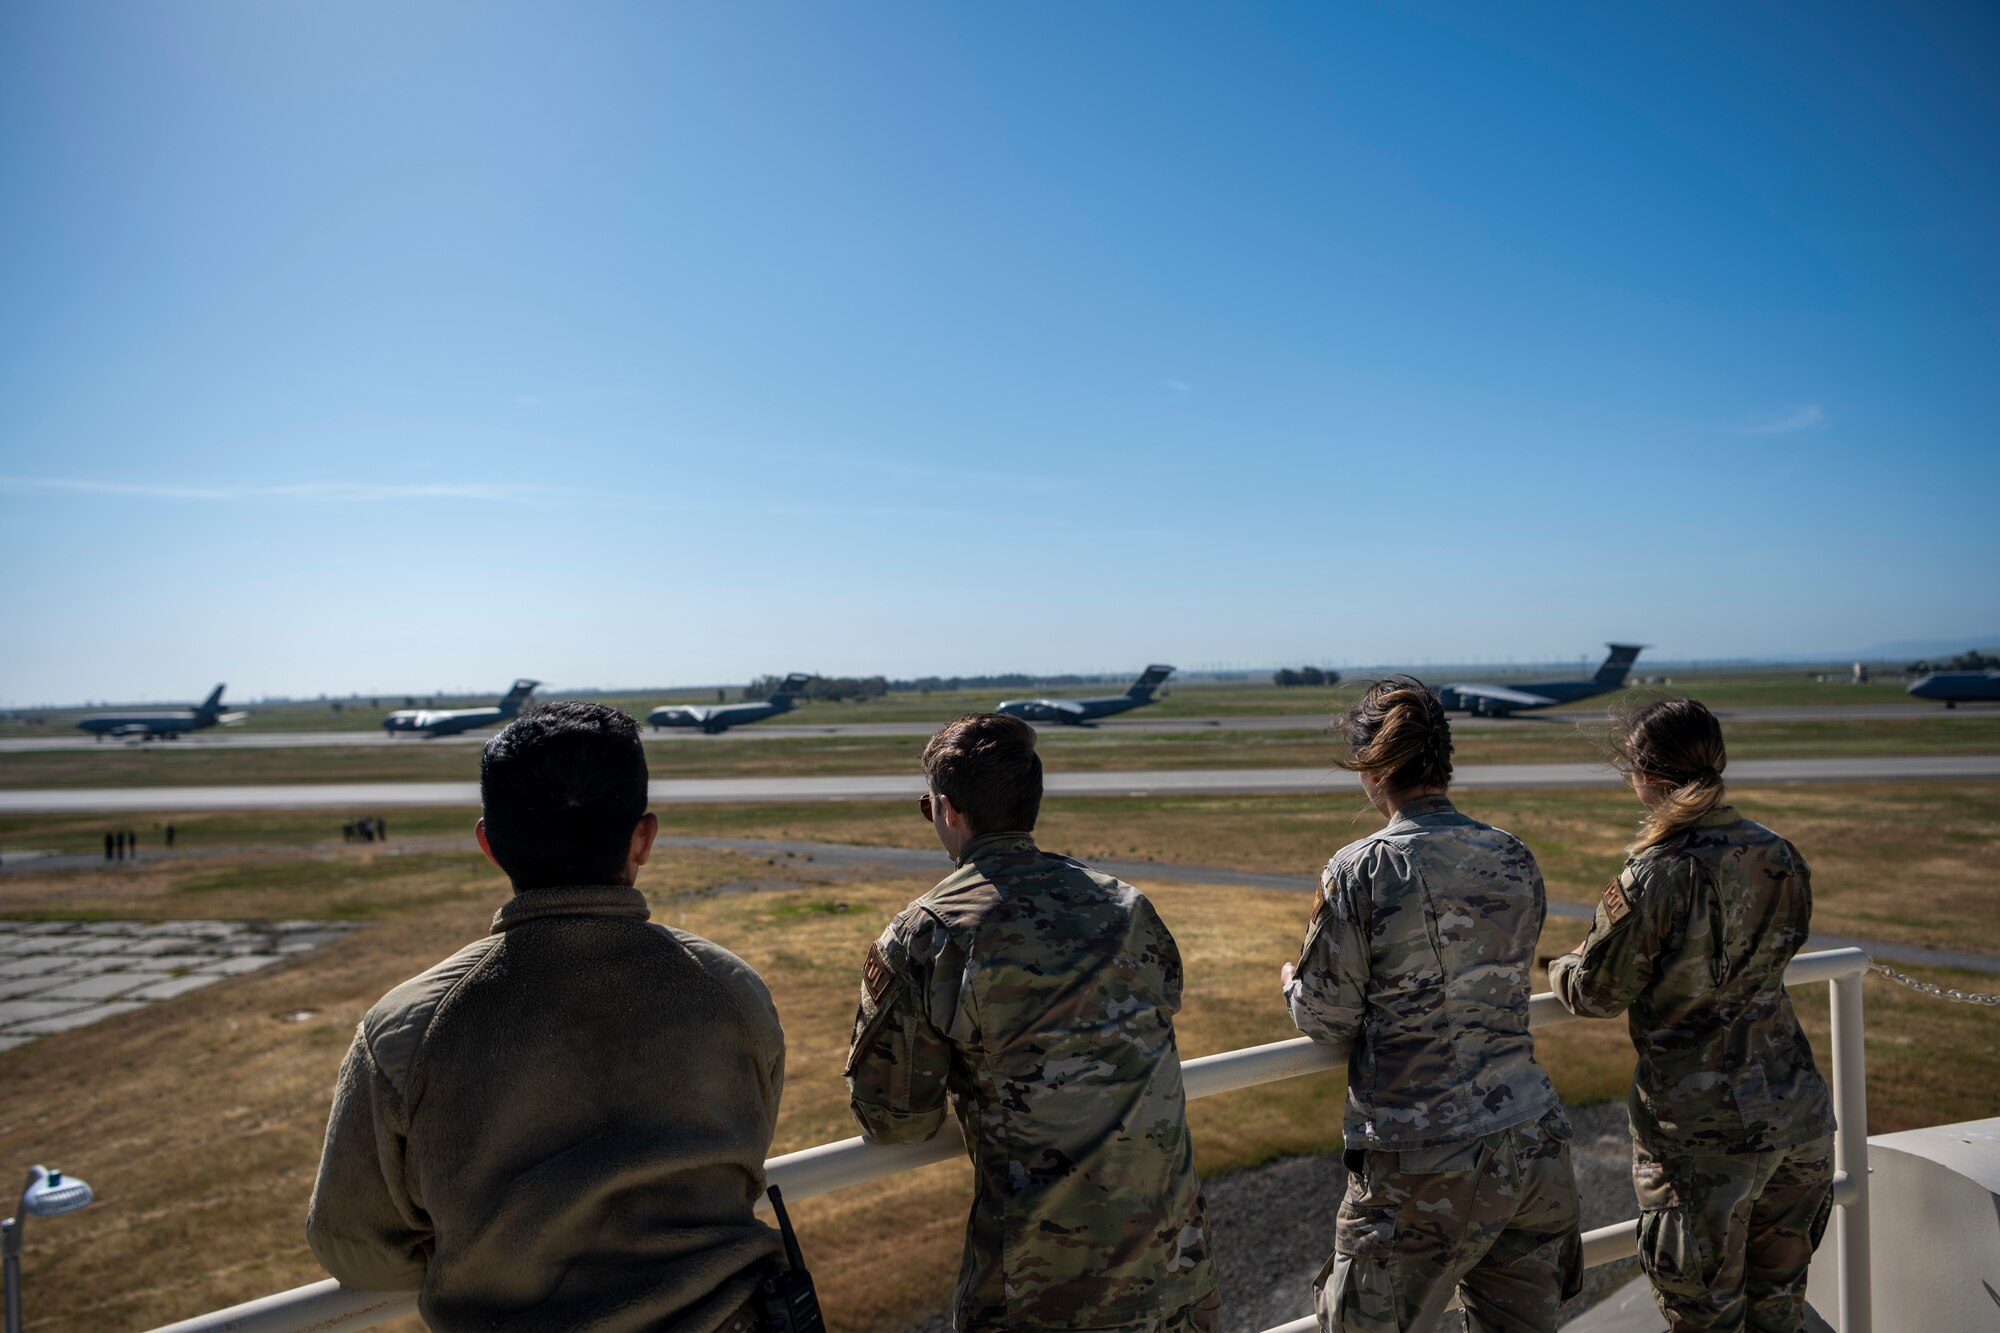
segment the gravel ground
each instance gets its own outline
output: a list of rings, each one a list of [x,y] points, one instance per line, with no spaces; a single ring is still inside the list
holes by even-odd
[[[1335,1211],[1345,1191],[1346,1175],[1338,1153],[1285,1158],[1227,1175],[1205,1183],[1224,1307],[1223,1333],[1255,1333],[1312,1314],[1311,1281],[1331,1251]],[[1610,1103],[1571,1109],[1573,1162],[1577,1173],[1585,1231],[1636,1214],[1630,1179],[1630,1141],[1624,1104]],[[1583,1293],[1565,1308],[1565,1315],[1578,1314],[1638,1274],[1637,1261],[1627,1260],[1587,1271]],[[907,1333],[945,1333],[949,1326],[943,1314],[912,1327]],[[1441,1327],[1448,1333],[1463,1333],[1463,1316],[1453,1312]]]

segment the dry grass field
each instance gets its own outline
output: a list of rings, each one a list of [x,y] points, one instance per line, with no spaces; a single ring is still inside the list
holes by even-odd
[[[93,1182],[102,1202],[86,1212],[37,1227],[26,1262],[30,1328],[133,1331],[316,1278],[300,1232],[333,1073],[359,1014],[386,989],[482,931],[505,886],[474,854],[356,847],[248,847],[263,816],[215,816],[194,835],[246,845],[242,852],[153,864],[0,878],[0,916],[362,917],[377,924],[294,963],[0,1055],[0,1160],[54,1162]],[[929,881],[726,852],[674,850],[645,874],[657,917],[720,940],[769,978],[789,1035],[790,1078],[776,1152],[851,1135],[840,1077],[860,953],[887,917]],[[1820,875],[1821,923],[1995,949],[1991,927],[1966,939],[1992,906],[2000,792],[1821,787],[1745,792],[1744,805],[1804,842]],[[957,1257],[966,1171],[951,1164],[803,1204],[796,1210],[836,1329],[894,1328],[943,1305]],[[1274,981],[1303,931],[1301,894],[1162,883],[1148,887],[1178,936],[1188,965],[1182,1053],[1191,1056],[1291,1036]],[[1296,870],[1372,825],[1354,809],[1324,803],[1215,798],[1160,808],[1154,802],[1072,802],[1050,807],[1045,842],[1079,853]],[[1871,1123],[1879,1131],[1992,1114],[2000,1094],[1993,1011],[1950,1006],[1874,981],[1868,990]],[[1323,1150],[1337,1143],[1339,1080],[1328,1075],[1198,1103],[1192,1111],[1201,1164],[1211,1174],[1290,1152]],[[1468,807],[1529,837],[1560,896],[1588,897],[1615,861],[1630,814],[1614,793],[1479,794]],[[764,810],[705,808],[672,812],[673,830],[922,845],[929,833],[910,811],[873,805]],[[1572,1102],[1620,1097],[1632,1063],[1622,1023],[1592,1023],[1545,1033],[1542,1058]],[[406,834],[464,830],[465,811],[396,814]],[[1824,1054],[1824,1002],[1815,987],[1799,1005]],[[1544,947],[1567,948],[1578,927],[1557,922]],[[279,834],[325,825],[317,815]]]
[[[1732,794],[1746,814],[1780,830],[1800,846],[1814,867],[1816,926],[1828,932],[2000,954],[2000,916],[1994,910],[2000,877],[2000,783],[1797,783],[1748,787]],[[1331,851],[1376,827],[1380,820],[1357,795],[1297,795],[1054,799],[1045,804],[1041,832],[1046,845],[1078,856],[1133,859],[1313,877]],[[1459,798],[1466,812],[1519,834],[1539,858],[1552,898],[1589,903],[1619,866],[1637,815],[1636,802],[1622,789],[1554,791],[1474,791]],[[831,802],[773,806],[694,805],[660,810],[668,835],[735,836],[929,848],[935,840],[911,802]],[[341,853],[338,811],[274,811],[253,813],[207,812],[171,815],[185,850],[270,847],[277,856]],[[166,815],[0,815],[0,848],[92,852],[108,826],[138,829],[149,854],[159,847]],[[476,812],[458,809],[388,810],[396,850],[411,839],[468,838]]]
[[[1815,926],[1828,932],[2000,954],[2000,783],[1854,783],[1750,786],[1732,793],[1743,813],[1781,831],[1801,848],[1814,868]],[[1041,829],[1044,845],[1083,857],[1116,857],[1314,877],[1332,851],[1380,825],[1358,794],[1061,799],[1045,805]],[[1474,791],[1458,798],[1465,812],[1516,833],[1537,854],[1552,898],[1591,903],[1619,867],[1639,809],[1630,794],[1619,789],[1557,791]],[[852,803],[775,807],[689,806],[666,814],[671,833],[808,839],[859,844],[931,845],[932,835],[910,804]]]

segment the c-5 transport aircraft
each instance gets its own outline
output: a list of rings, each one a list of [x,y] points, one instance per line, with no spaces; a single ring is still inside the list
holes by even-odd
[[[1644,645],[1607,644],[1610,653],[1593,678],[1585,680],[1535,682],[1512,686],[1472,683],[1447,684],[1435,691],[1444,709],[1500,718],[1517,711],[1528,711],[1579,700],[1620,689]]]
[[[421,732],[428,738],[456,734],[509,721],[518,715],[539,681],[519,678],[496,706],[455,710],[406,709],[390,713],[382,721],[383,728],[390,733]]]
[[[221,700],[225,686],[219,683],[201,704],[191,710],[120,714],[99,714],[79,719],[77,726],[101,739],[106,735],[144,740],[157,738],[172,739],[186,733],[219,725],[233,725],[248,715],[243,712],[221,712]]]
[[[652,710],[647,717],[647,722],[656,728],[698,728],[709,734],[718,734],[734,726],[750,723],[791,711],[798,697],[813,677],[805,673],[792,673],[776,688],[766,701],[722,706],[665,705]]]
[[[1947,708],[1954,708],[1960,702],[2000,702],[2000,670],[1987,669],[1982,671],[1950,671],[1929,673],[1914,682],[1906,691],[1912,696],[1944,702]]]
[[[1123,695],[1078,700],[1062,699],[1041,699],[1006,701],[999,704],[996,711],[1033,722],[1067,725],[1088,725],[1097,719],[1129,711],[1155,702],[1154,692],[1174,670],[1173,666],[1156,664],[1148,667]]]

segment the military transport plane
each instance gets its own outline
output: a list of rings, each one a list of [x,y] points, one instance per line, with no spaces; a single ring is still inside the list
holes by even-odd
[[[813,677],[803,672],[788,674],[766,701],[723,706],[664,705],[653,710],[647,716],[647,722],[656,728],[699,728],[707,734],[718,734],[734,726],[754,722],[791,711],[797,699]]]
[[[1987,669],[1980,671],[1949,671],[1928,673],[1909,686],[1907,693],[1913,696],[1945,702],[1946,708],[1955,708],[1959,702],[2000,702],[2000,670]]]
[[[233,725],[248,716],[243,712],[221,712],[221,700],[225,686],[219,683],[201,704],[191,710],[120,714],[102,714],[87,716],[77,721],[78,728],[93,733],[100,742],[106,735],[142,740],[175,738],[185,733],[220,725]]]
[[[1610,653],[1593,678],[1586,680],[1534,682],[1511,686],[1471,683],[1449,684],[1435,690],[1444,709],[1502,718],[1516,711],[1528,711],[1589,698],[1621,688],[1643,645],[1607,644]]]
[[[421,732],[428,738],[451,735],[508,721],[517,716],[529,697],[540,682],[524,678],[516,680],[507,694],[494,706],[455,710],[406,709],[390,713],[382,721],[383,728],[392,734],[404,732]]]
[[[1156,664],[1148,667],[1123,695],[1078,700],[1062,699],[1043,699],[1004,701],[997,706],[996,711],[1036,723],[1053,723],[1063,725],[1088,725],[1098,719],[1129,711],[1155,702],[1154,692],[1174,670],[1173,666]]]

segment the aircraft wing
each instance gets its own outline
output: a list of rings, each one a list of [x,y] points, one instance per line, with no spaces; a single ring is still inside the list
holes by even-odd
[[[1050,710],[1080,716],[1086,711],[1080,703],[1071,700],[1051,699],[1035,701],[1041,706]]]
[[[1558,700],[1524,691],[1486,684],[1456,684],[1446,687],[1463,697],[1483,699],[1516,707],[1542,707],[1557,704]]]
[[[241,722],[249,716],[246,710],[219,714],[215,720],[218,725],[233,725]]]

